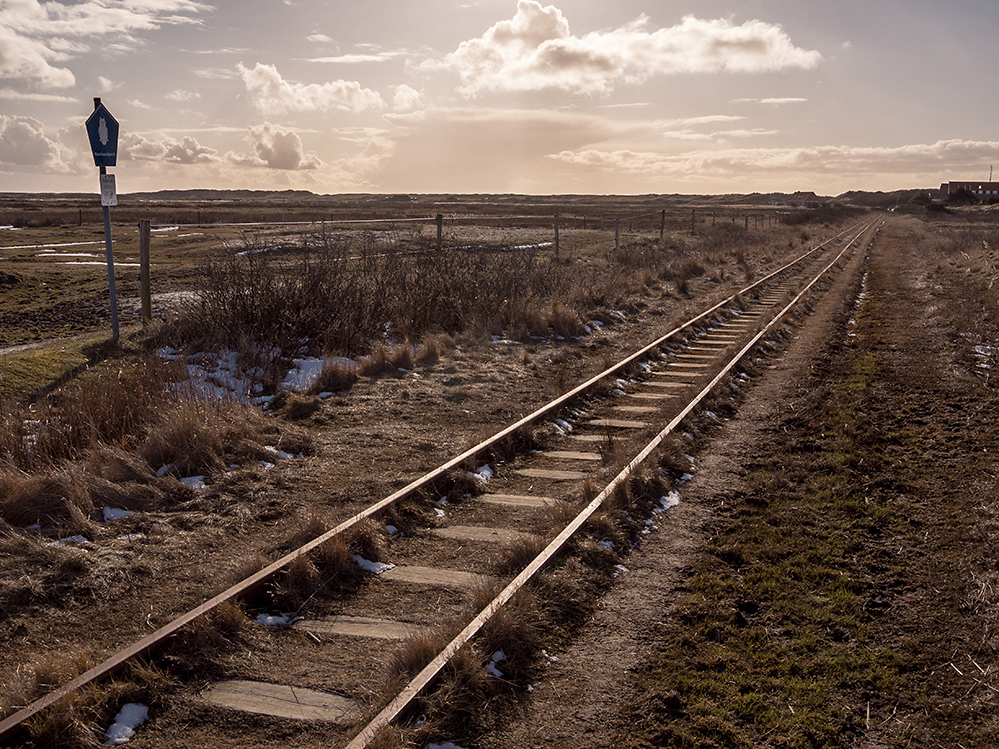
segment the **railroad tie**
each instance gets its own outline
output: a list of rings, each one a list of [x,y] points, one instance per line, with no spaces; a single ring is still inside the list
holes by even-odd
[[[207,689],[201,694],[202,698],[216,705],[251,713],[298,720],[320,720],[343,724],[357,720],[363,716],[362,704],[338,695],[299,687],[246,680],[232,680],[218,683]]]

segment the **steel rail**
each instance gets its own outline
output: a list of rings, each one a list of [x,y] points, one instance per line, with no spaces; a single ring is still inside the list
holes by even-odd
[[[345,749],[365,749],[380,730],[390,724],[437,676],[450,659],[476,635],[497,610],[507,603],[546,564],[550,561],[614,491],[631,476],[634,472],[757,344],[771,329],[775,327],[802,298],[846,253],[860,237],[872,227],[873,223],[864,227],[859,234],[844,247],[841,252],[732,358],[722,369],[611,481],[522,571],[408,684],[403,688],[397,696],[362,729]]]
[[[795,259],[687,321],[607,369],[448,461],[306,543],[111,656],[70,681],[27,705],[0,722],[0,740],[10,736],[26,721],[53,705],[67,695],[91,683],[105,679],[118,671],[130,660],[152,652],[190,623],[226,602],[244,598],[258,590],[273,576],[294,561],[399,500],[433,484],[453,469],[495,446],[521,429],[558,411],[605,379],[618,373],[639,361],[674,337],[712,315],[742,295],[746,294],[797,265],[854,229],[854,225],[816,246]]]

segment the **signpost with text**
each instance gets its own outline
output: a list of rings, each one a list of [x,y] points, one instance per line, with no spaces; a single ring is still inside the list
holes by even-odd
[[[116,166],[119,129],[119,124],[101,102],[100,97],[94,97],[95,109],[85,123],[91,145],[96,166],[100,168],[101,201],[103,212],[113,340],[117,340],[119,336],[118,316],[112,248],[110,213],[109,207],[117,204],[114,174],[107,174],[107,168]]]

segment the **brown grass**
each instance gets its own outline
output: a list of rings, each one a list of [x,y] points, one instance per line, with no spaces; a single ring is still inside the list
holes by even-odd
[[[310,387],[308,392],[313,395],[325,392],[344,392],[349,390],[356,382],[358,378],[358,366],[341,360],[331,360],[324,365],[316,382]]]

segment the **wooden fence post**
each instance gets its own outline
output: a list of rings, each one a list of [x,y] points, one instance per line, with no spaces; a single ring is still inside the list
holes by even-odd
[[[443,240],[443,214],[436,214],[437,236],[437,251],[441,253],[443,246],[442,242]]]
[[[661,222],[660,226],[659,239],[660,245],[662,245],[664,239],[664,235],[666,216],[666,212],[664,208],[661,212]]]
[[[554,249],[556,258],[559,257],[560,251],[560,236],[559,213],[557,210],[554,216]]]

